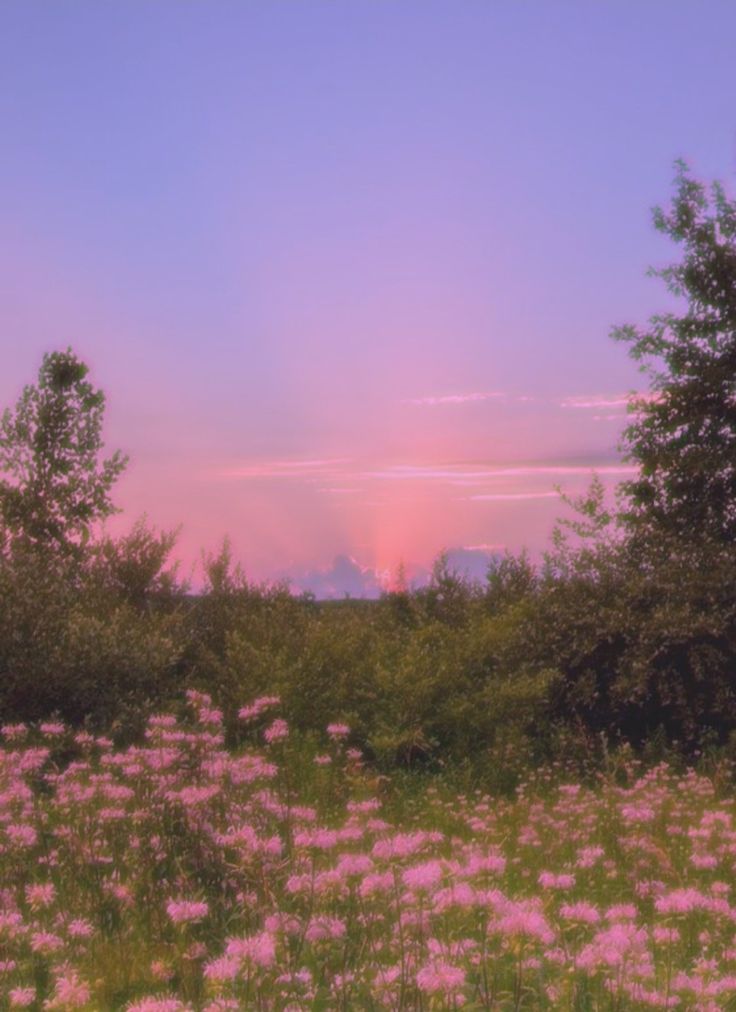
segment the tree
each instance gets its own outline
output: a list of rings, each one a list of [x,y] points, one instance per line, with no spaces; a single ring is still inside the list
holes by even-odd
[[[621,518],[636,544],[662,543],[661,534],[673,545],[705,543],[724,546],[736,543],[736,201],[729,200],[721,184],[713,183],[709,191],[690,176],[687,164],[677,161],[676,193],[670,209],[654,208],[654,227],[683,247],[682,261],[662,269],[650,269],[649,274],[663,279],[669,292],[688,301],[680,316],[671,311],[651,317],[647,331],[628,325],[613,328],[612,338],[631,343],[630,354],[650,377],[650,395],[633,399],[630,408],[634,418],[624,432],[621,448],[627,460],[641,465],[639,476],[620,485],[627,503]],[[658,367],[651,360],[660,360],[664,368]]]
[[[527,549],[523,548],[520,554],[515,555],[506,549],[503,557],[496,557],[489,563],[485,596],[487,604],[492,612],[497,613],[515,604],[534,593],[539,583],[538,574],[528,555]]]
[[[90,575],[94,577],[99,588],[104,590],[116,600],[122,600],[140,609],[148,608],[154,600],[161,602],[174,600],[188,589],[188,583],[178,581],[178,561],[166,568],[180,530],[158,531],[147,523],[146,514],[137,519],[127,534],[116,539],[104,535],[97,540],[90,553]]]
[[[110,489],[127,464],[127,458],[118,451],[101,463],[98,458],[103,445],[101,433],[105,396],[87,381],[88,368],[69,348],[63,352],[55,352],[44,355],[36,386],[26,386],[13,411],[7,408],[0,421],[0,528],[6,550],[22,547],[43,549],[46,553],[60,557],[77,556],[88,540],[92,523],[117,512],[110,499]]]

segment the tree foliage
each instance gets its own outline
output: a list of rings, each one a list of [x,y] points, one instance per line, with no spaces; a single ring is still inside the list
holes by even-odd
[[[36,385],[26,386],[14,409],[5,411],[0,422],[0,523],[5,548],[29,547],[43,549],[50,557],[75,555],[87,541],[92,523],[115,512],[110,496],[111,488],[127,464],[127,458],[118,451],[103,461],[98,460],[103,444],[101,434],[105,396],[87,380],[88,368],[69,348],[65,351],[45,354]]]
[[[670,209],[654,209],[654,227],[682,247],[682,261],[662,269],[651,269],[649,273],[662,279],[670,293],[688,302],[682,313],[666,312],[653,316],[646,331],[628,324],[614,329],[612,338],[631,343],[630,354],[651,377],[650,395],[632,400],[633,420],[624,433],[622,448],[627,459],[640,465],[640,476],[621,485],[629,500],[623,519],[635,540],[643,545],[663,534],[683,542],[704,541],[719,544],[736,543],[736,201],[730,200],[717,181],[709,190],[691,176],[685,162],[677,162],[676,193]]]

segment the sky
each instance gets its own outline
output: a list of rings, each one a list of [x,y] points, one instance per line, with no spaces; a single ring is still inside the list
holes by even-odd
[[[120,533],[144,512],[157,528],[181,528],[175,555],[197,583],[201,551],[215,552],[226,535],[251,580],[285,579],[324,596],[377,594],[403,562],[409,577],[421,582],[441,549],[475,576],[502,550],[544,552],[557,516],[570,516],[554,487],[579,495],[595,469],[611,491],[632,472],[618,451],[629,391],[647,389],[647,381],[609,330],[672,306],[662,284],[645,273],[677,258],[677,250],[651,228],[651,209],[672,196],[673,161],[683,156],[702,180],[721,179],[732,193],[736,166],[736,6],[730,2],[457,0],[128,0],[5,0],[0,9],[0,406],[10,406],[37,373],[44,352],[72,346],[106,394],[105,442],[131,456],[113,496],[123,512],[108,525]]]

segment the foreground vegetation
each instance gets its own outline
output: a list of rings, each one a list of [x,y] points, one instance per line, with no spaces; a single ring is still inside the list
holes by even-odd
[[[566,780],[563,771],[539,775],[506,801],[483,794],[445,795],[436,787],[421,795],[397,791],[367,768],[346,724],[329,724],[318,743],[297,739],[271,696],[239,710],[241,746],[225,750],[222,715],[205,695],[190,691],[186,718],[159,713],[149,720],[144,743],[119,750],[109,740],[45,721],[37,729],[7,724],[2,730],[0,817],[0,1003],[6,1008],[156,1012],[259,1010],[633,1009],[668,1008],[715,1010],[736,1007],[736,828],[733,798],[721,795],[726,766],[710,777],[659,766],[643,773],[636,761],[623,763],[592,788]]]

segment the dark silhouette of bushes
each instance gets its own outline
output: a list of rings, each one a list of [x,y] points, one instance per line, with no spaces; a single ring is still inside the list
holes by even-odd
[[[129,537],[97,546],[84,564],[72,559],[54,567],[32,550],[0,564],[0,717],[4,723],[54,715],[131,735],[151,711],[177,702],[189,686],[206,690],[226,710],[230,739],[238,741],[237,707],[262,693],[279,694],[294,728],[308,734],[339,718],[351,724],[353,740],[380,766],[434,769],[461,764],[497,777],[543,761],[574,759],[594,764],[623,743],[642,751],[653,741],[689,756],[715,743],[726,745],[736,730],[736,606],[734,552],[715,547],[665,552],[645,567],[624,546],[588,548],[583,564],[534,569],[525,556],[508,557],[493,566],[486,586],[470,585],[440,561],[431,587],[387,593],[377,602],[322,603],[289,594],[287,587],[252,585],[232,562],[228,547],[206,561],[207,585],[193,596],[166,563],[174,541],[139,523]]]

